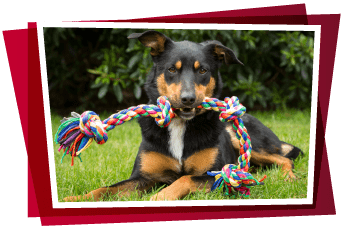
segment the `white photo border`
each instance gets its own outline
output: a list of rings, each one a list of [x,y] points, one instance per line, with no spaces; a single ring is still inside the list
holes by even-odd
[[[146,207],[175,206],[222,206],[226,205],[231,206],[256,205],[308,205],[313,204],[314,167],[316,134],[317,114],[318,85],[319,75],[319,58],[321,25],[269,25],[263,24],[259,25],[255,24],[221,24],[171,23],[142,23],[120,22],[37,22],[38,40],[42,82],[45,121],[47,134],[47,140],[50,174],[52,202],[53,208],[104,208],[127,207]],[[84,28],[123,28],[146,29],[190,29],[213,30],[258,30],[281,31],[314,31],[314,48],[312,86],[311,109],[310,140],[308,168],[308,175],[307,198],[299,199],[255,199],[233,200],[206,200],[162,201],[155,202],[153,201],[126,201],[104,202],[58,202],[57,184],[56,177],[52,131],[49,96],[46,63],[43,28],[45,27]]]

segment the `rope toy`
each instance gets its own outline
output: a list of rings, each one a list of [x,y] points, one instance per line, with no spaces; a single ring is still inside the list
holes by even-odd
[[[55,136],[55,142],[60,145],[58,151],[65,150],[61,160],[62,163],[64,156],[71,153],[72,159],[71,165],[73,166],[75,156],[79,157],[81,161],[80,153],[87,149],[94,140],[99,144],[104,144],[108,139],[107,132],[115,128],[115,126],[123,124],[123,123],[142,116],[146,117],[150,116],[154,118],[157,125],[165,128],[170,124],[171,119],[175,117],[174,110],[166,96],[162,96],[157,99],[157,105],[142,105],[134,106],[111,115],[110,117],[102,121],[96,113],[92,111],[86,111],[80,115],[76,113],[72,112],[72,117],[67,118],[63,118]],[[205,98],[203,102],[197,107],[215,111],[220,112],[219,119],[223,122],[233,121],[233,127],[236,132],[236,136],[239,140],[241,146],[240,151],[240,155],[238,159],[238,165],[230,164],[225,165],[221,171],[206,172],[209,176],[214,176],[216,181],[212,187],[212,191],[217,188],[222,188],[225,183],[226,195],[231,194],[232,187],[245,197],[250,196],[250,187],[256,185],[263,185],[263,180],[267,177],[265,176],[258,182],[248,171],[250,166],[251,150],[251,141],[243,122],[240,117],[245,113],[246,108],[240,104],[238,98],[233,96],[232,98],[226,97],[223,102],[215,98]]]

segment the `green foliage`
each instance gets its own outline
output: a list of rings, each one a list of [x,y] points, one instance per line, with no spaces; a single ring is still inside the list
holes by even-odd
[[[99,89],[98,98],[100,99],[104,97],[108,91],[108,87],[113,87],[113,91],[116,98],[120,104],[123,100],[122,88],[123,89],[129,88],[133,93],[136,99],[140,99],[142,94],[142,90],[148,70],[152,67],[152,62],[149,54],[150,50],[145,47],[135,40],[127,40],[126,46],[117,47],[112,43],[110,49],[103,49],[102,52],[103,56],[102,57],[103,61],[101,65],[95,69],[88,69],[88,72],[97,75],[97,78],[91,86],[91,88],[96,89],[101,88]],[[133,32],[125,32],[129,34]]]
[[[72,99],[72,106],[78,110],[91,109],[104,110],[100,107],[116,106],[123,108],[133,105],[147,102],[146,93],[142,91],[146,76],[152,66],[149,48],[144,47],[137,39],[128,40],[127,36],[135,32],[142,32],[146,30],[128,29],[97,29],[47,28],[45,32],[45,42],[47,58],[48,76],[51,104],[52,108],[66,107]],[[291,107],[296,108],[310,108],[311,100],[314,32],[286,31],[279,31],[199,30],[175,30],[157,29],[175,41],[188,40],[196,42],[201,42],[207,40],[218,40],[233,50],[245,66],[234,65],[230,66],[223,65],[220,70],[224,84],[223,96],[236,96],[250,109],[270,109]]]

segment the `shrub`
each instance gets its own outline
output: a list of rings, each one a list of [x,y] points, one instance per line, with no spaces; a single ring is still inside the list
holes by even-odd
[[[149,48],[145,48],[137,39],[129,40],[125,37],[134,32],[141,32],[145,30],[129,29],[50,28],[44,28],[49,87],[51,103],[51,108],[61,112],[66,109],[73,108],[82,112],[84,109],[101,110],[116,106],[119,109],[147,102],[147,98],[142,89],[147,74],[152,66],[152,62],[149,52]],[[186,40],[197,42],[208,40],[218,40],[233,50],[245,66],[221,67],[220,71],[223,78],[225,96],[237,96],[249,109],[302,108],[309,108],[311,103],[312,72],[313,58],[314,32],[286,31],[256,31],[248,30],[244,31],[234,30],[171,30],[161,29],[160,31],[175,41]]]

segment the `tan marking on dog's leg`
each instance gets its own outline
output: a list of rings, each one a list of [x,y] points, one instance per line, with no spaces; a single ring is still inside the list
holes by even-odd
[[[182,66],[182,63],[179,59],[175,64],[176,69],[179,70],[180,70]]]
[[[200,191],[205,188],[206,193],[210,192],[211,188],[210,184],[198,183],[195,182],[191,179],[192,175],[185,175],[187,176],[183,176],[177,180],[169,186],[165,188],[161,191],[150,198],[150,201],[154,201],[173,200],[177,200],[182,198],[187,195],[187,194],[196,192],[198,190]]]
[[[195,61],[194,64],[194,69],[197,70],[200,66],[200,65],[199,61]]]
[[[165,171],[172,171],[176,173],[180,173],[181,171],[181,166],[177,160],[171,157],[166,156],[160,153],[148,151],[143,151],[140,155],[141,161],[140,165],[141,165],[140,169],[143,176],[149,179],[151,179],[155,181],[162,182],[170,183],[171,182],[170,177],[165,175]]]
[[[216,161],[218,154],[218,148],[209,148],[198,152],[187,158],[184,162],[184,168],[185,172],[194,175],[201,175],[210,170]]]
[[[101,188],[94,190],[87,194],[82,196],[69,196],[64,198],[63,201],[68,202],[74,202],[83,200],[88,201],[93,199],[94,201],[98,201],[101,197],[102,195],[107,194],[108,190],[105,186],[104,188]]]
[[[236,133],[235,133],[233,128],[232,125],[228,125],[226,128],[226,130],[230,135],[230,139],[234,149],[235,149],[236,155],[238,156],[240,155],[239,150],[240,152],[240,143],[236,136]]]
[[[119,192],[126,192],[128,191],[132,192],[134,191],[137,184],[137,183],[130,182],[123,185],[116,187],[103,187],[92,191],[85,195],[81,196],[70,196],[63,199],[65,201],[70,202],[74,202],[80,200],[85,200],[89,201],[90,200],[99,201],[99,199],[103,196],[107,196],[111,194],[115,194]]]
[[[226,128],[226,130],[230,135],[231,141],[234,148],[235,149],[239,151],[240,149],[240,143],[236,136],[236,132],[235,134],[233,127],[230,125],[229,124]]]
[[[140,194],[142,190],[143,191],[148,189],[154,186],[155,182],[151,181],[144,183],[138,180],[129,180],[122,183],[120,183],[114,184],[118,186],[107,187],[103,187],[92,191],[82,196],[73,196],[65,197],[63,200],[67,202],[73,202],[83,200],[89,201],[93,200],[95,201],[99,201],[101,197],[105,196],[114,195],[118,193],[118,197],[126,196],[126,197],[130,196],[133,192],[137,191],[139,195]]]
[[[285,177],[287,174],[287,179],[296,179],[296,177],[292,171],[292,161],[289,159],[277,154],[269,154],[264,151],[259,152],[261,153],[252,150],[251,157],[251,162],[255,164],[263,166],[268,165],[270,165],[276,163],[279,167],[280,165]]]

